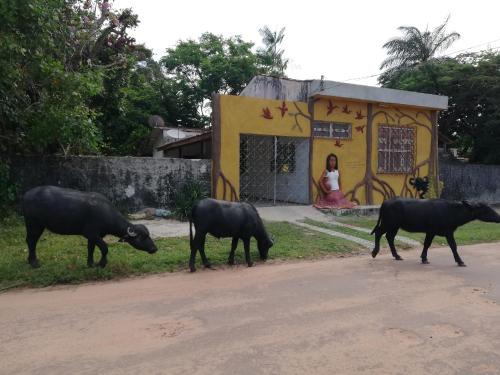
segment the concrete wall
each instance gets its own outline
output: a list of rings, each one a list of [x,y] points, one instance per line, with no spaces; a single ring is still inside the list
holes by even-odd
[[[202,180],[209,194],[210,190],[210,160],[197,160],[166,158],[128,157],[78,157],[32,156],[30,157],[13,157],[11,168],[14,179],[19,186],[20,195],[31,188],[41,185],[54,185],[88,191],[93,191],[101,193],[110,199],[117,207],[123,211],[131,212],[145,207],[165,208],[171,206],[174,195],[185,180],[190,177]]]
[[[467,199],[486,202],[492,204],[496,204],[500,203],[500,165],[488,165],[472,164],[444,159],[441,159],[439,165],[440,171],[440,179],[445,184],[440,198],[455,200],[462,200]]]

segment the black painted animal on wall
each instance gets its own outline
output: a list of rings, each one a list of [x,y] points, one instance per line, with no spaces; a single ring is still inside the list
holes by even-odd
[[[419,177],[413,178],[413,177],[409,179],[409,183],[413,186],[414,186],[421,199],[425,198],[425,194],[428,192],[429,186],[429,180],[427,176],[423,177],[423,178]]]
[[[425,200],[401,198],[394,198],[384,202],[381,206],[378,221],[371,234],[375,234],[375,245],[371,255],[375,258],[380,250],[380,238],[385,233],[393,256],[397,260],[402,260],[395,249],[394,240],[400,228],[409,232],[415,232],[426,233],[421,259],[423,264],[428,264],[427,252],[435,236],[442,236],[446,238],[458,266],[465,266],[457,251],[457,247],[454,237],[454,233],[457,228],[473,220],[488,222],[500,223],[500,215],[486,204],[481,203],[459,202],[436,199]]]
[[[96,244],[101,252],[100,267],[106,267],[108,249],[107,244],[103,241],[103,237],[109,234],[119,237],[121,241],[127,242],[135,248],[153,254],[158,249],[150,237],[148,229],[143,225],[134,225],[127,221],[113,206],[110,201],[101,194],[84,192],[52,186],[40,186],[32,189],[25,193],[22,202],[22,206],[26,227],[27,235],[26,239],[29,250],[28,263],[35,268],[40,266],[36,254],[36,245],[42,233],[46,229],[57,234],[68,235],[83,235],[88,241],[88,252],[87,263],[90,268],[94,266],[93,255]]]
[[[190,271],[195,272],[195,259],[197,251],[199,250],[203,265],[206,267],[211,267],[205,253],[205,245],[206,235],[210,234],[217,238],[223,238],[232,237],[232,242],[228,264],[233,265],[235,252],[239,240],[241,239],[244,245],[245,257],[248,267],[253,265],[250,255],[250,241],[253,236],[257,241],[257,245],[260,257],[263,261],[267,259],[269,249],[273,246],[273,242],[269,236],[259,215],[255,207],[248,203],[230,202],[222,201],[208,198],[199,201],[194,205],[189,222],[190,226],[190,243],[191,253],[189,263]],[[192,228],[193,224],[195,229],[195,234],[193,238]]]

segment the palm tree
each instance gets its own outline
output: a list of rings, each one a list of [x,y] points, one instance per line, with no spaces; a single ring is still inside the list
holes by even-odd
[[[460,33],[454,32],[447,34],[445,30],[449,19],[449,15],[443,24],[431,31],[427,29],[422,32],[418,28],[411,26],[402,26],[397,29],[403,33],[403,37],[394,38],[383,45],[387,50],[388,56],[381,64],[380,69],[387,69],[379,78],[379,83],[386,83],[397,74],[405,70],[410,69],[422,63],[432,60],[436,58],[436,54],[445,50],[451,46],[454,42],[460,38]]]
[[[258,53],[261,58],[267,74],[281,76],[285,76],[285,72],[289,60],[283,57],[284,50],[277,49],[285,37],[285,28],[283,28],[279,31],[271,31],[268,26],[265,26],[259,30],[265,48],[259,48]]]

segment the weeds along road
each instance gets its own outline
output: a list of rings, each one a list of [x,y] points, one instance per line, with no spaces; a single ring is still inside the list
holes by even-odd
[[[342,259],[334,258],[309,262],[282,263],[199,271],[193,275],[185,272],[88,285],[10,291],[0,295],[0,373],[7,374],[129,374],[358,374],[497,374],[500,370],[500,243],[461,247],[459,250],[468,268],[457,267],[448,248],[431,249],[429,256],[431,265],[419,265],[419,251],[403,251],[404,262],[393,261],[385,250],[375,261],[367,255]]]

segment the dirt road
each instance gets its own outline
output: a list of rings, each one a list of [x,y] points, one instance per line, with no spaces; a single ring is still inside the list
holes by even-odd
[[[182,273],[90,285],[7,292],[0,296],[0,373],[11,374],[297,374],[500,374],[500,244],[461,247],[461,255],[469,267],[461,268],[455,266],[449,249],[431,249],[429,266],[419,265],[417,251],[402,252],[405,262],[394,261],[385,253],[374,261],[367,256],[296,263],[257,265],[253,268],[237,267],[233,269],[203,270],[195,274]]]

